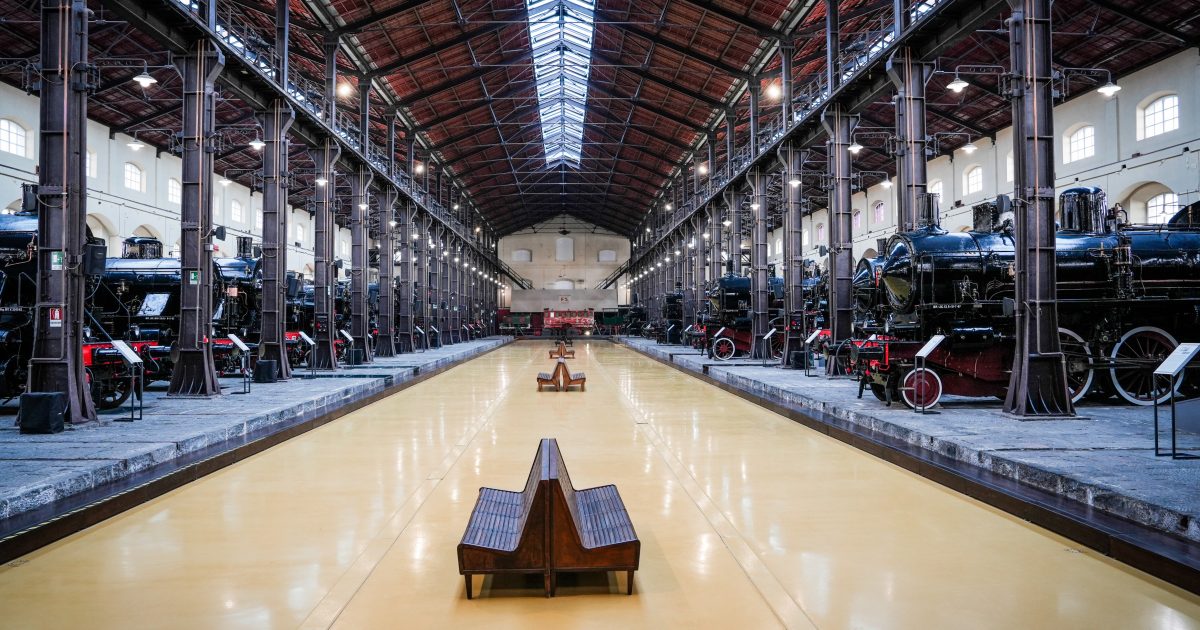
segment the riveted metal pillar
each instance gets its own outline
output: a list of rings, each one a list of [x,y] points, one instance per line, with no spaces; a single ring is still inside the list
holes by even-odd
[[[310,366],[315,369],[330,370],[337,368],[336,347],[336,322],[334,293],[336,288],[336,273],[333,263],[335,225],[334,220],[334,194],[336,186],[336,174],[334,167],[340,155],[340,146],[328,137],[321,146],[312,148],[309,153],[317,169],[317,182],[315,190],[314,241],[314,323],[313,338],[317,343],[310,357]]]
[[[732,189],[728,189],[725,194],[725,199],[727,206],[727,215],[730,221],[727,231],[728,243],[727,254],[732,274],[738,276],[742,276],[742,260],[741,256],[742,246],[741,217],[741,203],[737,194]]]
[[[376,223],[378,227],[379,261],[377,333],[375,340],[375,355],[379,357],[391,357],[396,355],[395,280],[395,245],[394,236],[396,221],[395,216],[398,191],[386,184],[378,199],[378,219]]]
[[[289,105],[281,99],[275,99],[268,110],[260,114],[259,118],[263,131],[263,225],[261,266],[262,272],[262,313],[258,354],[259,359],[276,361],[278,367],[276,377],[283,380],[290,377],[291,369],[287,354],[285,336],[287,311],[287,240],[288,230],[287,187],[288,149],[287,134],[294,120],[294,113]]]
[[[725,121],[726,127],[725,141],[726,147],[726,163],[725,165],[727,181],[732,179],[736,170],[735,149],[736,151],[736,112],[732,109],[726,110],[726,117]]]
[[[704,218],[700,215],[695,215],[691,220],[691,238],[688,244],[691,266],[691,274],[689,282],[689,301],[690,305],[686,323],[690,325],[697,323],[703,297],[705,262],[705,254],[704,241],[702,234]]]
[[[183,81],[183,132],[181,227],[181,289],[179,335],[173,352],[176,359],[167,395],[208,397],[220,394],[211,347],[213,263],[211,245],[212,223],[212,183],[214,155],[210,141],[214,133],[216,96],[214,83],[224,66],[223,54],[209,41],[202,40],[192,45],[190,52],[179,60],[179,68]]]
[[[276,52],[275,65],[276,74],[275,79],[278,85],[286,87],[289,83],[290,77],[290,61],[289,57],[290,45],[290,2],[277,1],[275,8],[275,48]]]
[[[895,98],[896,164],[898,191],[898,224],[900,231],[911,231],[923,224],[936,223],[936,217],[922,216],[922,209],[937,208],[929,205],[927,194],[925,85],[933,69],[931,64],[922,63],[913,58],[912,48],[904,47],[895,52],[887,61],[887,72],[897,91]]]
[[[372,362],[372,345],[370,335],[370,311],[367,286],[368,276],[369,255],[367,243],[367,215],[369,206],[368,187],[374,177],[365,165],[360,165],[357,172],[351,178],[351,203],[350,212],[351,254],[350,284],[351,298],[351,335],[353,339],[353,347],[362,351],[363,362]]]
[[[721,255],[723,236],[723,228],[720,210],[715,200],[709,207],[709,238],[707,244],[709,256],[707,281],[712,282],[722,277]]]
[[[449,312],[450,302],[450,259],[452,255],[451,250],[453,237],[451,231],[442,225],[439,229],[439,240],[442,249],[438,253],[439,257],[439,283],[438,316],[439,339],[443,345],[453,343],[453,339],[450,333],[451,327]]]
[[[1017,336],[1013,367],[1004,407],[1006,412],[1019,416],[1074,416],[1066,375],[1065,360],[1060,347],[1057,310],[1055,252],[1053,81],[1051,38],[1051,0],[1009,0],[1013,11],[1009,21],[1012,79],[1015,199],[1015,312]]]
[[[414,293],[413,288],[414,266],[417,254],[414,236],[418,234],[415,228],[415,205],[406,198],[402,204],[397,234],[399,263],[399,273],[397,291],[397,348],[402,353],[412,352],[416,350],[413,335],[413,309]]]
[[[802,165],[807,156],[807,150],[798,150],[789,142],[782,147],[780,156],[784,166],[783,212],[785,233],[783,259],[785,263],[785,291],[787,323],[784,351],[781,361],[786,364],[791,351],[802,351],[806,330],[804,319],[805,300],[803,283],[804,270],[801,203],[802,185],[793,186],[792,181],[801,182]]]
[[[416,272],[416,278],[414,284],[416,307],[414,314],[416,326],[420,327],[420,336],[417,341],[421,350],[429,350],[432,346],[432,332],[430,328],[431,320],[430,316],[431,310],[432,293],[430,259],[433,243],[431,228],[432,219],[426,214],[422,214],[419,221],[414,221],[414,227],[419,226],[418,238],[413,240]]]
[[[851,292],[854,263],[852,255],[851,210],[851,160],[849,149],[855,120],[846,113],[840,104],[833,104],[826,108],[821,118],[828,134],[829,187],[829,219],[830,227],[828,237],[830,277],[829,301],[830,309],[830,326],[832,342],[836,344],[850,337],[852,332],[853,305]]]
[[[37,249],[37,304],[34,318],[33,347],[25,390],[32,393],[63,392],[67,401],[63,420],[74,425],[97,420],[82,357],[84,305],[84,278],[81,266],[85,243],[87,126],[88,24],[89,11],[83,0],[43,0],[41,8],[41,38],[40,143],[37,195],[38,226]]]
[[[325,99],[323,115],[331,126],[336,126],[337,104],[337,79],[338,75],[336,62],[340,41],[339,35],[327,34],[323,42],[325,88],[324,95]]]
[[[746,179],[751,189],[752,199],[751,207],[753,220],[752,233],[751,267],[752,271],[751,282],[752,336],[751,358],[762,359],[772,358],[769,343],[763,340],[769,329],[769,289],[767,243],[767,178],[758,168],[754,168],[747,175]]]
[[[794,47],[790,41],[780,45],[779,52],[781,64],[781,119],[785,129],[792,127],[794,114],[793,105],[793,61]]]
[[[759,133],[760,117],[759,112],[761,88],[760,78],[756,76],[750,79],[748,93],[749,91],[749,127],[750,135],[749,139],[750,153],[749,157],[752,161],[759,154]]]

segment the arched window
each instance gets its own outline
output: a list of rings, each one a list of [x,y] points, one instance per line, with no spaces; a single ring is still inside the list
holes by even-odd
[[[974,166],[967,169],[963,175],[963,191],[964,195],[968,195],[982,192],[983,188],[983,170],[981,166]]]
[[[1176,194],[1172,193],[1163,193],[1150,198],[1147,202],[1147,222],[1153,224],[1166,223],[1178,210],[1178,198]]]
[[[862,212],[858,209],[854,209],[852,215],[852,222],[853,228],[857,229],[862,227]]]
[[[511,258],[512,262],[532,262],[532,252],[528,249],[517,249],[512,251]]]
[[[236,200],[231,201],[231,220],[240,223],[244,221],[242,204]]]
[[[1179,125],[1179,100],[1177,95],[1169,94],[1156,99],[1140,109],[1138,119],[1138,140],[1149,138],[1178,129]]]
[[[567,262],[575,260],[573,250],[574,240],[569,237],[560,237],[555,239],[555,261]]]
[[[143,169],[137,165],[131,162],[124,163],[124,177],[123,179],[125,188],[141,192],[145,192],[145,177]]]
[[[25,157],[29,157],[28,150],[28,132],[24,127],[14,121],[7,119],[0,119],[0,151]]]
[[[603,263],[615,263],[617,259],[617,252],[614,250],[605,249],[598,252],[598,262]]]
[[[263,212],[262,208],[256,206],[253,211],[254,213],[254,225],[256,230],[262,231],[263,227]]]
[[[1015,178],[1014,154],[1010,151],[1007,156],[1006,161],[1006,182],[1013,182]]]
[[[98,174],[98,162],[96,152],[89,149],[86,155],[86,177],[90,179],[96,178]]]
[[[297,224],[295,227],[295,236],[297,244],[303,245],[305,237],[305,229],[303,225]]]
[[[1064,163],[1069,163],[1092,157],[1095,153],[1095,130],[1093,126],[1085,125],[1077,129],[1068,135],[1064,155]]]
[[[943,184],[941,180],[933,180],[928,184],[927,189],[928,193],[936,197],[939,203],[943,196]]]
[[[818,243],[824,243],[826,239],[826,235],[825,228],[824,224],[818,224],[816,227],[816,236]]]
[[[878,201],[874,204],[873,209],[872,220],[874,224],[882,224],[885,220],[885,205],[883,201]]]
[[[802,230],[802,246],[807,246],[809,242],[809,230]]]

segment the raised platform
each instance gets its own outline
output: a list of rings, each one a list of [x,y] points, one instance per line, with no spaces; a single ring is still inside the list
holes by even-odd
[[[108,491],[123,491],[126,487],[177,470],[182,463],[210,459],[251,442],[319,419],[364,402],[402,384],[443,369],[508,343],[511,337],[492,337],[394,357],[330,372],[316,372],[315,379],[307,369],[298,370],[290,380],[272,384],[252,384],[250,394],[241,394],[241,379],[222,378],[223,396],[206,399],[180,399],[165,396],[166,383],[154,383],[145,395],[144,419],[132,422],[117,422],[128,417],[128,407],[101,414],[100,424],[70,428],[56,435],[21,435],[13,425],[17,409],[16,400],[0,407],[0,539],[93,501],[102,500]]]
[[[801,370],[787,370],[750,360],[714,361],[688,347],[656,344],[652,339],[622,336],[620,343],[651,357],[704,377],[752,399],[805,415],[838,431],[858,433],[870,440],[881,437],[934,464],[947,461],[965,464],[992,478],[998,478],[1041,491],[1039,502],[1069,518],[1088,520],[1111,537],[1130,537],[1117,519],[1165,535],[1167,545],[1192,557],[1184,561],[1200,563],[1200,520],[1200,460],[1178,460],[1154,456],[1152,409],[1123,405],[1081,404],[1076,419],[1025,421],[1000,413],[998,402],[946,396],[934,413],[919,414],[896,402],[889,408],[866,392],[860,400],[855,380],[805,376]],[[1180,432],[1180,450],[1200,451],[1200,435]],[[1067,502],[1053,505],[1055,498]]]

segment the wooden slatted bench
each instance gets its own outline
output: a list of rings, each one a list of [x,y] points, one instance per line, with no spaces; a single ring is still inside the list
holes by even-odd
[[[575,358],[575,353],[574,349],[568,350],[563,342],[559,341],[553,350],[549,351],[549,358],[553,359],[566,358]]]
[[[609,485],[575,491],[555,439],[541,439],[524,491],[518,492],[482,488],[458,548],[459,570],[465,579],[467,599],[473,599],[472,576],[480,574],[520,573],[542,575],[546,597],[556,594],[556,572],[626,571],[627,575],[627,595],[633,592],[633,575],[640,563],[640,544],[627,511],[615,486]]]
[[[586,391],[586,378],[585,373],[581,372],[571,373],[566,373],[564,368],[564,377],[562,382],[563,390],[568,392],[570,387],[578,385],[581,391]]]
[[[465,579],[467,599],[473,598],[472,576],[479,574],[520,573],[542,573],[546,597],[551,595],[550,573],[548,558],[548,536],[547,501],[551,464],[551,440],[542,439],[523,491],[514,492],[488,488],[481,488],[465,532],[458,546],[459,570]]]
[[[542,372],[537,374],[537,387],[539,392],[542,391],[542,386],[554,386],[555,391],[560,391],[560,384],[558,376],[559,370],[556,368],[553,373]]]
[[[551,524],[551,596],[555,592],[557,584],[556,574],[562,572],[625,571],[627,575],[627,594],[632,594],[634,573],[640,566],[640,542],[615,484],[580,490],[575,490],[555,440],[551,452],[549,498],[549,517]]]

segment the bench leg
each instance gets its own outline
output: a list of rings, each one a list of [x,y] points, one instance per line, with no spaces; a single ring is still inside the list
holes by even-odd
[[[630,569],[627,573],[627,595],[632,595],[633,590],[634,578],[634,571]]]
[[[551,570],[550,575],[550,591],[551,597],[556,596],[557,586],[557,573]]]
[[[469,600],[473,599],[473,591],[472,576],[473,575],[469,574],[464,575],[465,580],[466,592],[467,599]]]
[[[545,597],[550,598],[552,595],[552,572],[546,571],[544,574],[544,589]]]

